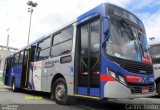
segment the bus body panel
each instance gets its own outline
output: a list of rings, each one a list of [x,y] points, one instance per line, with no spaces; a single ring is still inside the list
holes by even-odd
[[[8,83],[11,87],[13,79],[14,78],[16,79],[14,79],[16,83],[15,87],[16,86],[17,88],[21,88],[21,82],[20,84],[21,78],[21,73],[22,67],[20,66],[14,66],[16,67],[12,67],[10,68],[8,76],[9,76]]]
[[[43,88],[40,88],[44,86],[41,86],[41,85],[42,77],[42,69],[43,71],[42,65],[42,61],[37,61],[39,62],[32,62],[30,65],[32,66],[30,67],[34,69],[30,69],[29,80],[29,85],[27,85],[31,87],[29,88],[33,88],[32,89],[37,91],[41,91],[42,89]]]
[[[77,18],[77,25],[84,23],[84,22],[93,18],[98,15],[103,16],[107,15],[106,14],[105,9],[105,4],[102,4],[89,11],[83,14]]]
[[[21,82],[20,84],[21,79],[21,75],[22,67],[20,66],[15,66],[17,67],[13,67],[13,71],[12,72],[14,73],[11,73],[13,78],[14,75],[16,83],[16,87],[19,88],[21,87]]]
[[[158,80],[160,77],[160,64],[154,64],[153,66],[154,70],[154,74],[155,80]]]
[[[155,92],[147,93],[148,94],[134,93],[136,94],[131,93],[131,90],[125,86],[116,81],[108,81],[104,86],[104,97],[107,98],[138,98],[143,97],[154,96],[155,94]]]
[[[48,60],[43,61],[43,63],[41,69],[42,67],[41,75],[42,73],[41,78],[42,79],[40,84],[42,84],[38,86],[40,86],[40,90],[46,92],[51,92],[51,86],[52,80],[56,74],[60,74],[63,75],[63,76],[65,79],[68,86],[68,94],[72,94],[73,96],[73,91],[70,91],[72,88],[73,90],[73,82],[74,84],[73,79],[73,61],[69,63],[64,64],[66,65],[60,63],[60,58],[65,57],[63,56],[59,56],[61,57],[57,57],[46,59]],[[33,76],[35,75],[34,73],[34,69],[33,72]],[[32,80],[35,80],[35,77],[33,77],[34,79]],[[36,85],[35,83],[34,81],[34,85]],[[37,90],[36,87],[35,90]],[[69,55],[64,55],[67,56]],[[70,84],[71,82],[72,84]]]

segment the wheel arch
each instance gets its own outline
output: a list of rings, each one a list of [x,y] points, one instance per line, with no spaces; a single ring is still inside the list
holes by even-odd
[[[14,80],[16,80],[14,74],[11,79],[11,83],[10,83],[12,87],[12,85]]]
[[[50,91],[52,91],[52,88],[55,81],[59,78],[63,78],[65,81],[66,83],[66,80],[62,73],[57,73],[57,75],[56,73],[52,79],[51,84]]]
[[[160,83],[160,77],[159,77],[155,80],[156,86],[158,83],[159,81]]]

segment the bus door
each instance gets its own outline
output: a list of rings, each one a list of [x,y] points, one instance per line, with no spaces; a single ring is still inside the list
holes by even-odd
[[[77,54],[76,58],[78,59],[77,68],[77,72],[76,76],[75,81],[77,81],[75,85],[77,85],[77,87],[75,92],[78,94],[84,95],[95,96],[99,97],[100,95],[100,20],[97,20],[78,26],[78,30],[77,41],[78,48],[77,49],[76,48]]]
[[[26,76],[27,62],[27,58],[28,50],[24,50],[23,59],[22,67],[21,80],[21,88],[25,88]]]
[[[4,73],[5,77],[4,75],[5,80],[4,78],[4,84],[7,85],[8,85],[8,81],[9,73],[11,66],[12,62],[11,64],[12,58],[7,58],[5,62],[5,64],[4,68],[5,74]]]
[[[21,81],[21,86],[22,88],[26,88],[27,86],[27,80],[26,82],[28,75],[28,62],[29,58],[28,60],[30,51],[29,49],[25,50],[24,49],[23,61],[22,68]]]
[[[28,81],[31,79],[32,75],[32,66],[31,62],[35,61],[34,60],[34,58],[36,46],[31,46],[31,47],[25,50],[24,49],[23,61],[22,68],[21,83],[21,87],[24,88],[30,88],[31,90],[32,86],[32,84]]]

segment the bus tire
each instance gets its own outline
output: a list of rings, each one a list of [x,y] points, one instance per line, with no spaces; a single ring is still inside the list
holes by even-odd
[[[16,84],[16,82],[14,78],[12,81],[12,91],[15,92],[17,91]]]
[[[53,96],[52,99],[54,99],[57,104],[66,105],[70,104],[70,99],[68,95],[67,96],[67,91],[66,80],[65,82],[64,78],[58,78],[54,83],[52,89],[51,97],[52,96]]]
[[[157,85],[156,89],[157,87],[157,92],[160,97],[160,81],[159,83],[158,81]]]

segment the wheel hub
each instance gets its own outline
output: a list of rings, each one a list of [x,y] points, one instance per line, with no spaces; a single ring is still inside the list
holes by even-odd
[[[64,84],[61,84],[57,85],[55,89],[56,97],[58,100],[62,100],[62,99],[65,94],[65,88]]]

